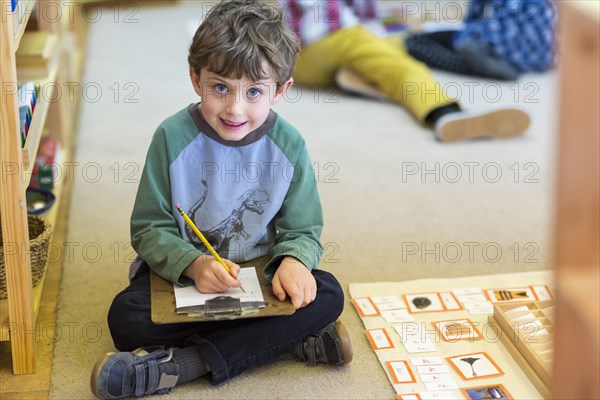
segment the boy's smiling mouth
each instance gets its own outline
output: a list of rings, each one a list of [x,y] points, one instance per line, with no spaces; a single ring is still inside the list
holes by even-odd
[[[219,118],[222,124],[228,129],[239,129],[244,126],[247,122],[240,122],[228,121],[221,118]]]

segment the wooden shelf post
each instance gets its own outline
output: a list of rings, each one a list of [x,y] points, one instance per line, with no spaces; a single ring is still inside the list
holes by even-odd
[[[0,126],[0,214],[3,236],[5,269],[7,284],[13,369],[15,374],[35,373],[35,334],[28,229],[26,203],[22,180],[24,180],[17,95],[17,82],[13,33],[13,18],[7,13],[11,6],[10,0],[2,0],[1,4],[0,59],[1,105]]]
[[[553,399],[600,399],[600,385],[598,379],[600,372],[600,271],[600,125],[598,111],[600,104],[600,7],[598,2],[559,2],[562,39],[560,43],[561,50],[560,91],[558,97],[561,101],[558,150],[557,189],[555,225],[555,250],[557,301],[554,384]]]

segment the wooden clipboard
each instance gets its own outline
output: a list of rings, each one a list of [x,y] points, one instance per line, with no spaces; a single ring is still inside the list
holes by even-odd
[[[159,324],[182,323],[204,321],[212,321],[201,316],[189,316],[186,314],[177,314],[175,310],[176,306],[173,284],[152,271],[151,272],[150,280],[151,290],[151,318],[154,323]],[[256,267],[258,279],[261,286],[262,293],[267,306],[261,309],[257,312],[240,318],[250,318],[291,315],[296,311],[289,298],[282,302],[273,294],[271,285],[267,280],[262,273],[262,269],[269,259],[268,257],[262,257],[243,263],[239,264],[242,268],[252,266]]]

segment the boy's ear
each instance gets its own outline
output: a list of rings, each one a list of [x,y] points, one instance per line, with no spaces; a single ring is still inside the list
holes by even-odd
[[[194,69],[190,66],[189,69],[190,80],[191,80],[194,90],[198,96],[202,97],[201,88],[200,77],[199,75],[195,73]]]
[[[275,104],[280,101],[283,97],[287,90],[293,86],[294,80],[293,78],[289,78],[276,92],[272,104]]]

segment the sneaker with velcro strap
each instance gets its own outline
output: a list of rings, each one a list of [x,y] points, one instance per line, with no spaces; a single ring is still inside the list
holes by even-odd
[[[94,395],[101,399],[116,399],[134,396],[138,397],[151,394],[168,394],[178,381],[178,366],[173,360],[173,349],[159,346],[145,348],[140,348],[130,352],[107,353],[97,361],[92,371],[91,380],[91,389]]]
[[[294,355],[310,366],[314,366],[318,363],[322,363],[330,365],[338,365],[347,364],[353,359],[353,352],[349,336],[345,327],[339,320],[329,324],[322,329],[306,337],[293,351]]]

